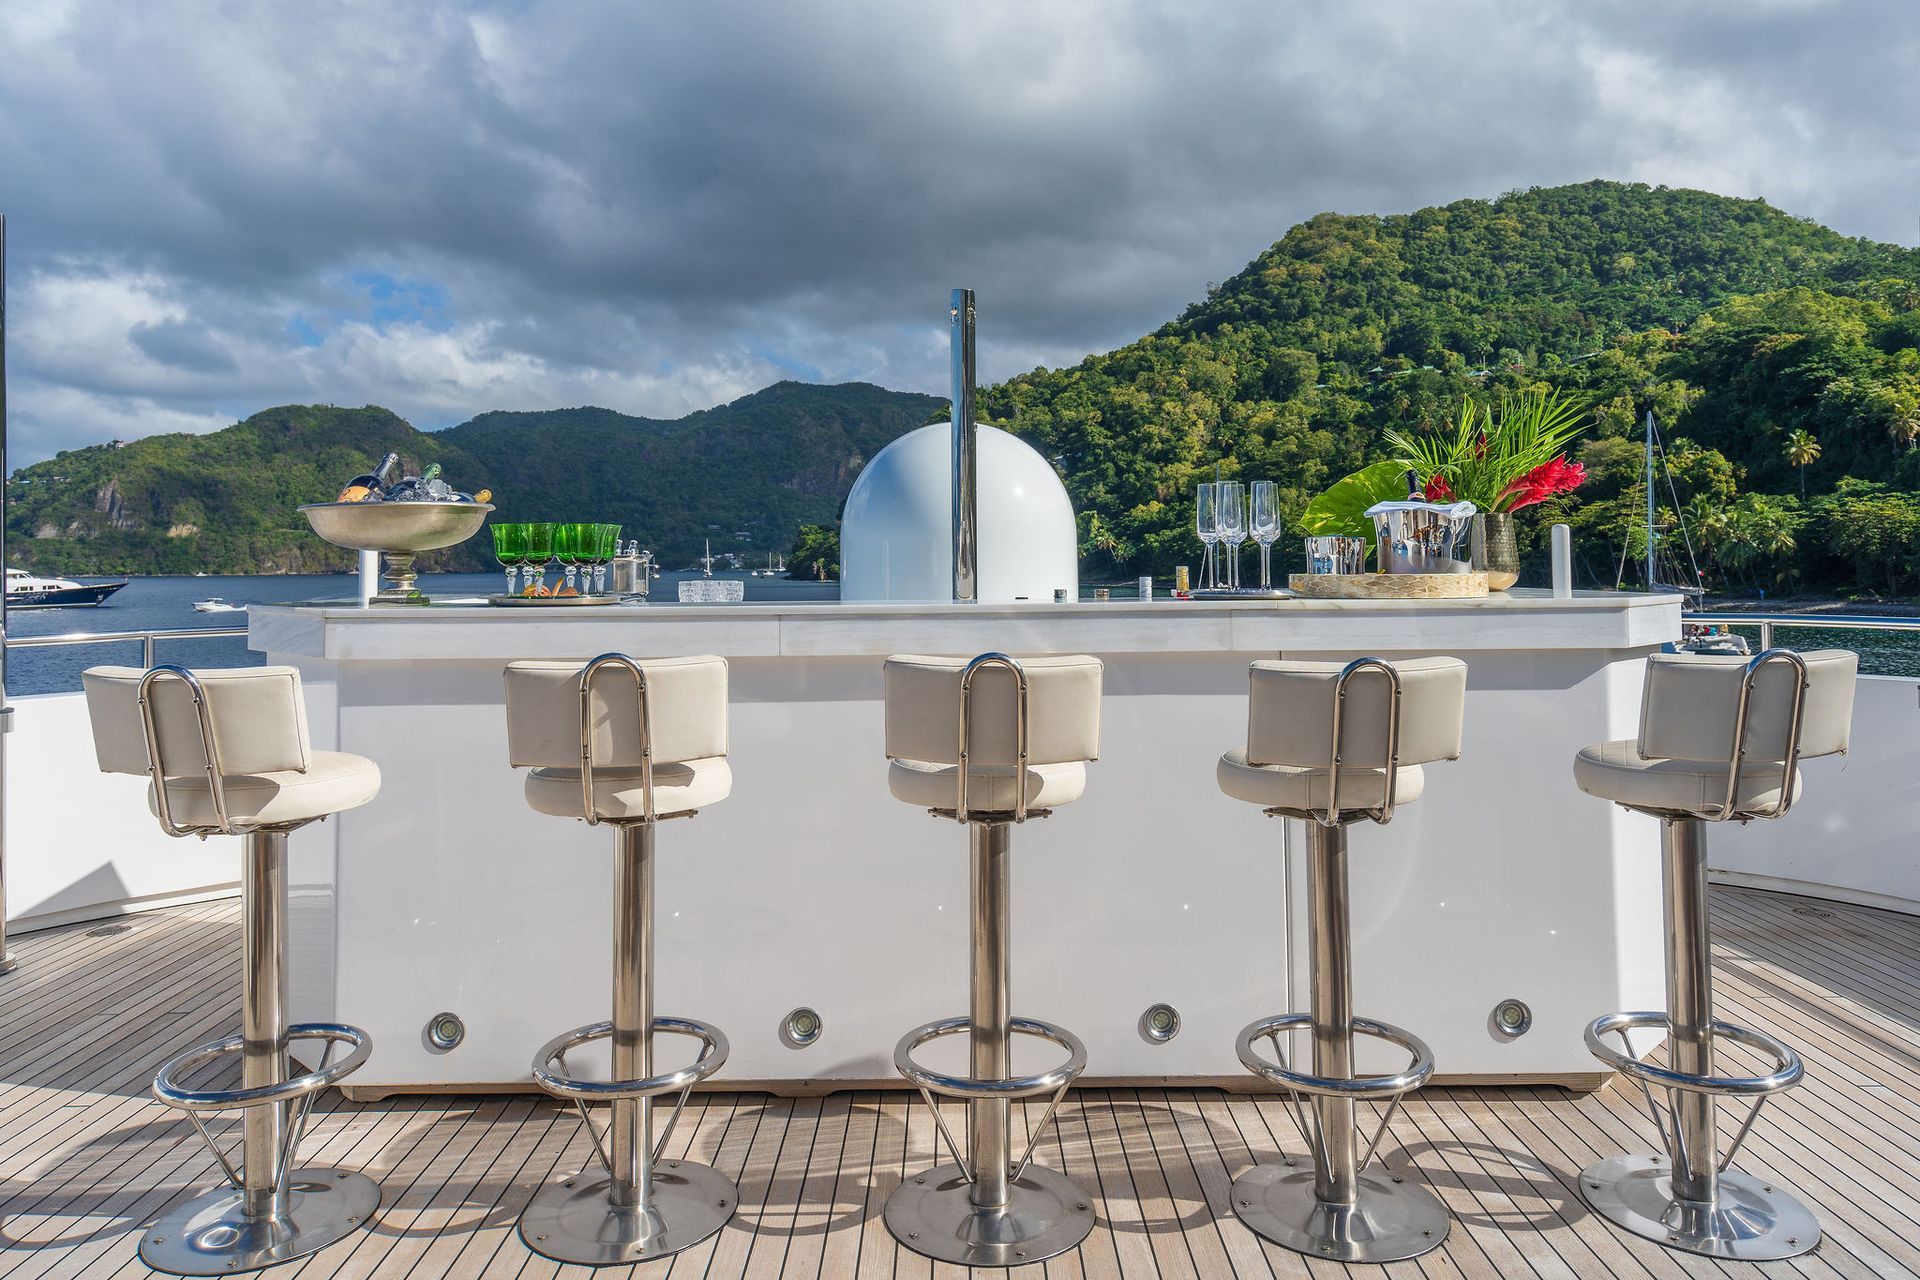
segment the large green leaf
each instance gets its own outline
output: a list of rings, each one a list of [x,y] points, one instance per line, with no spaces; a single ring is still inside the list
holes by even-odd
[[[1373,522],[1363,513],[1377,502],[1406,498],[1408,492],[1405,477],[1406,467],[1396,461],[1385,461],[1371,465],[1345,477],[1311,500],[1303,511],[1299,523],[1302,531],[1309,536],[1345,535],[1373,538]]]

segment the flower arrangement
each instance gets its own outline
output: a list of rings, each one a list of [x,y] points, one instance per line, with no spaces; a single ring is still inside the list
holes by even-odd
[[[1438,501],[1471,500],[1482,513],[1511,513],[1577,487],[1586,479],[1583,465],[1566,459],[1564,451],[1580,433],[1585,406],[1544,389],[1502,394],[1496,408],[1465,397],[1454,424],[1431,433],[1416,435],[1390,429],[1383,438],[1398,462],[1424,476],[1426,497]]]

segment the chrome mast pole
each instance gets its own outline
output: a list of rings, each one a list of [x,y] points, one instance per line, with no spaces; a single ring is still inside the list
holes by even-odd
[[[5,819],[6,807],[6,742],[12,727],[12,710],[8,704],[5,685],[6,647],[6,607],[4,587],[0,587],[0,974],[12,972],[17,963],[7,944],[6,857]],[[8,475],[6,460],[6,426],[7,422],[5,341],[6,327],[6,216],[0,213],[0,566],[5,566],[6,483]]]
[[[950,300],[951,367],[953,600],[971,602],[978,599],[977,563],[977,427],[975,419],[975,298],[972,289],[953,289]]]

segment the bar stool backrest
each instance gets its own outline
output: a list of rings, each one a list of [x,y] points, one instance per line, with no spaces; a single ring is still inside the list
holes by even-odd
[[[188,673],[203,691],[217,759],[209,760],[191,684],[167,667],[147,686],[161,760],[168,778],[202,778],[211,764],[224,776],[291,771],[306,772],[313,762],[299,672],[290,666],[232,669],[197,669]],[[102,772],[147,775],[150,763],[146,730],[139,700],[141,682],[148,673],[140,668],[103,666],[88,669],[82,674],[98,765]]]
[[[713,656],[639,660],[645,681],[653,764],[658,765],[724,757],[728,753],[728,671],[725,659]],[[581,676],[585,663],[566,661],[518,661],[505,667],[509,757],[512,767],[579,769],[582,761]],[[592,762],[595,769],[638,769],[642,763],[638,696],[633,675],[623,664],[609,663],[596,670],[587,709],[591,727]]]
[[[1346,663],[1332,661],[1263,660],[1251,664],[1247,759],[1249,764],[1329,770],[1337,687]],[[1426,657],[1393,662],[1401,689],[1397,750],[1401,766],[1456,759],[1460,756],[1467,666],[1451,657]],[[1387,765],[1391,687],[1384,671],[1362,666],[1348,679],[1341,717],[1341,752],[1343,769],[1384,769]]]
[[[1657,654],[1648,657],[1637,750],[1644,758],[1727,763],[1735,740],[1742,682],[1754,658],[1735,655]],[[1804,759],[1846,752],[1848,747],[1858,659],[1853,651],[1825,650],[1798,654],[1805,668],[1807,687],[1801,712],[1797,757]],[[1769,660],[1755,667],[1745,729],[1745,758],[1749,763],[1784,762],[1792,727],[1797,670],[1789,660]]]
[[[947,767],[959,765],[961,680],[972,659],[898,654],[887,659],[884,667],[886,756]],[[1103,665],[1098,658],[1080,655],[1049,655],[1017,659],[1027,681],[1027,765],[1075,764],[1098,758]],[[976,668],[972,679],[969,724],[973,767],[1013,767],[1017,758],[1016,681],[1011,669],[994,662]]]

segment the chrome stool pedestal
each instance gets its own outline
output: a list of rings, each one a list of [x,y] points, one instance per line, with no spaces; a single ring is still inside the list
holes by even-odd
[[[624,1266],[668,1257],[711,1237],[731,1220],[740,1198],[734,1183],[715,1169],[690,1160],[662,1160],[693,1087],[723,1066],[730,1050],[725,1035],[706,1022],[658,1015],[654,1007],[655,835],[661,820],[688,816],[730,794],[731,775],[726,763],[727,666],[712,657],[639,661],[622,654],[605,654],[578,668],[562,662],[515,662],[506,669],[510,756],[515,765],[532,765],[525,794],[538,811],[615,827],[611,1019],[570,1030],[543,1045],[532,1060],[532,1077],[545,1092],[576,1105],[600,1168],[558,1178],[537,1191],[520,1217],[518,1232],[527,1248],[554,1261],[591,1266]],[[696,1060],[676,1070],[656,1072],[653,1042],[662,1034],[699,1041]],[[568,1053],[603,1040],[610,1042],[610,1079],[577,1076],[568,1068]],[[673,1107],[657,1140],[653,1137],[654,1100],[671,1096]],[[603,1135],[587,1109],[592,1102],[609,1103],[610,1123]]]
[[[1817,1246],[1822,1231],[1815,1215],[1786,1190],[1728,1167],[1769,1096],[1800,1083],[1804,1068],[1796,1053],[1773,1037],[1713,1019],[1704,830],[1699,819],[1666,817],[1662,833],[1665,890],[1668,1012],[1615,1013],[1596,1020],[1585,1033],[1590,1051],[1637,1084],[1661,1137],[1663,1155],[1618,1155],[1582,1170],[1579,1194],[1596,1213],[1635,1235],[1686,1251],[1728,1260],[1761,1261],[1795,1257]],[[1771,1057],[1775,1070],[1760,1077],[1715,1076],[1714,1048],[1723,1039]],[[1722,1097],[1751,1099],[1752,1106],[1724,1155],[1720,1154],[1715,1099]],[[1654,1029],[1667,1031],[1671,1069],[1645,1063],[1632,1053],[1629,1032]],[[1655,1099],[1656,1087],[1668,1093],[1664,1108]],[[1618,1050],[1605,1039],[1615,1034],[1622,1043]]]
[[[367,1226],[381,1199],[377,1185],[361,1173],[294,1164],[317,1095],[364,1065],[372,1049],[367,1032],[338,1022],[290,1023],[287,968],[288,832],[372,800],[380,788],[377,766],[361,757],[310,748],[298,671],[286,667],[198,671],[165,665],[147,670],[101,667],[83,673],[99,766],[106,772],[146,775],[153,811],[168,836],[242,836],[241,906],[243,955],[240,1034],[181,1053],[162,1066],[151,1087],[156,1101],[185,1112],[223,1172],[228,1185],[168,1209],[141,1237],[139,1257],[154,1270],[181,1275],[228,1275],[265,1268],[309,1255]],[[238,1166],[208,1132],[205,1114],[233,1110],[243,1113]],[[239,1088],[201,1088],[186,1082],[209,1065],[236,1054],[240,1060]],[[297,1041],[321,1042],[316,1067],[295,1074],[291,1045]]]
[[[1783,1188],[1729,1168],[1769,1097],[1800,1082],[1804,1067],[1795,1052],[1771,1036],[1713,1018],[1705,822],[1780,818],[1798,797],[1801,759],[1846,751],[1858,657],[1846,651],[1794,652],[1775,648],[1751,658],[1663,654],[1648,661],[1639,738],[1587,747],[1574,760],[1579,789],[1661,820],[1667,1011],[1609,1013],[1590,1024],[1584,1038],[1592,1054],[1637,1085],[1663,1146],[1660,1154],[1616,1155],[1581,1172],[1578,1191],[1595,1213],[1633,1234],[1672,1248],[1729,1261],[1772,1261],[1804,1254],[1818,1245],[1822,1231],[1813,1213]],[[1731,1042],[1772,1061],[1772,1071],[1756,1076],[1716,1075],[1715,1052],[1718,1042]],[[1716,1100],[1725,1097],[1752,1102],[1724,1155],[1720,1150]],[[1631,1032],[1665,1031],[1670,1065],[1661,1068],[1634,1053]]]
[[[361,1173],[314,1167],[290,1167],[317,1093],[358,1069],[370,1056],[370,1037],[354,1027],[329,1023],[286,1024],[287,982],[285,970],[286,830],[268,830],[247,834],[242,886],[243,948],[242,1034],[190,1050],[167,1063],[156,1077],[152,1093],[162,1103],[185,1111],[223,1169],[229,1185],[169,1209],[142,1237],[138,1253],[149,1268],[179,1275],[225,1275],[265,1268],[311,1254],[367,1225],[381,1198],[377,1185]],[[204,1127],[203,1112],[244,1109],[241,1162],[237,1170]],[[238,1090],[193,1090],[179,1080],[230,1053],[240,1055],[242,1082]],[[320,1040],[325,1045],[316,1069],[290,1077],[289,1041]],[[340,1044],[350,1048],[337,1063],[331,1057]]]
[[[729,1048],[724,1034],[706,1023],[653,1014],[653,822],[619,825],[615,881],[614,1018],[571,1031],[545,1044],[534,1059],[534,1080],[552,1096],[574,1102],[592,1139],[602,1172],[570,1176],[542,1187],[522,1214],[518,1232],[530,1249],[553,1260],[593,1266],[630,1264],[676,1253],[713,1235],[731,1219],[739,1200],[736,1186],[712,1167],[690,1161],[660,1160],[693,1087],[724,1064]],[[565,1060],[568,1051],[600,1039],[612,1039],[612,1081],[569,1076]],[[688,1067],[654,1076],[653,1038],[661,1032],[700,1040],[700,1056]],[[657,1142],[651,1141],[654,1098],[675,1094],[672,1113]],[[611,1122],[604,1139],[586,1110],[589,1102],[610,1102]]]
[[[1278,1165],[1257,1165],[1234,1180],[1231,1197],[1236,1216],[1258,1235],[1300,1253],[1339,1262],[1383,1263],[1417,1257],[1443,1244],[1451,1224],[1446,1209],[1430,1190],[1383,1169],[1371,1173],[1366,1169],[1403,1095],[1424,1085],[1434,1070],[1430,1049],[1411,1032],[1352,1014],[1348,918],[1346,830],[1309,819],[1308,869],[1312,1012],[1264,1018],[1241,1031],[1236,1048],[1244,1067],[1296,1094],[1289,1111],[1312,1155],[1312,1168],[1297,1168],[1291,1158]],[[1394,1076],[1353,1077],[1353,1038],[1356,1033],[1391,1042],[1410,1054],[1410,1066]],[[1312,1073],[1291,1070],[1279,1040],[1284,1032],[1309,1029],[1312,1040]],[[1387,1101],[1388,1107],[1363,1153],[1355,1106],[1363,1101]],[[1255,1047],[1261,1038],[1271,1041],[1278,1065],[1265,1059]],[[1311,1119],[1301,1111],[1299,1094],[1311,1098]]]
[[[1086,1049],[1072,1033],[1051,1024],[1010,1015],[1008,970],[1009,872],[1009,822],[971,822],[972,881],[971,1014],[918,1027],[899,1042],[894,1054],[895,1067],[921,1090],[954,1161],[910,1177],[888,1197],[883,1217],[892,1236],[912,1250],[934,1259],[967,1266],[1008,1267],[1044,1260],[1075,1248],[1095,1224],[1090,1196],[1064,1175],[1030,1161],[1066,1090],[1086,1066]],[[955,1077],[928,1070],[914,1061],[912,1052],[933,1039],[954,1034],[970,1035],[972,1076]],[[1010,1077],[1010,1038],[1016,1034],[1046,1039],[1068,1051],[1065,1063],[1037,1076]],[[1046,1096],[1049,1105],[1017,1159],[1011,1148],[1011,1102]],[[934,1093],[967,1101],[967,1157],[963,1157],[939,1112]]]
[[[1067,1091],[1086,1067],[1086,1048],[1073,1033],[1047,1022],[1012,1016],[1010,996],[1010,836],[1013,827],[1081,796],[1086,762],[1096,757],[1103,666],[1090,656],[1051,656],[1024,661],[992,652],[969,660],[911,656],[890,657],[885,666],[889,785],[895,797],[967,825],[970,839],[970,1014],[925,1024],[903,1036],[894,1053],[895,1068],[921,1091],[953,1162],[910,1176],[887,1198],[883,1217],[892,1236],[907,1248],[935,1260],[973,1267],[1013,1267],[1041,1261],[1074,1249],[1096,1222],[1091,1197],[1064,1175],[1031,1162]],[[913,1054],[931,1040],[964,1033],[970,1039],[969,1075],[948,1075],[920,1065]],[[1014,1035],[1043,1039],[1066,1051],[1066,1060],[1039,1075],[1012,1076],[1011,1046]],[[1049,1102],[1021,1152],[1012,1147],[1011,1103],[1045,1097]],[[934,1095],[965,1101],[968,1119],[964,1154],[942,1117]],[[976,708],[976,683],[985,687]]]

